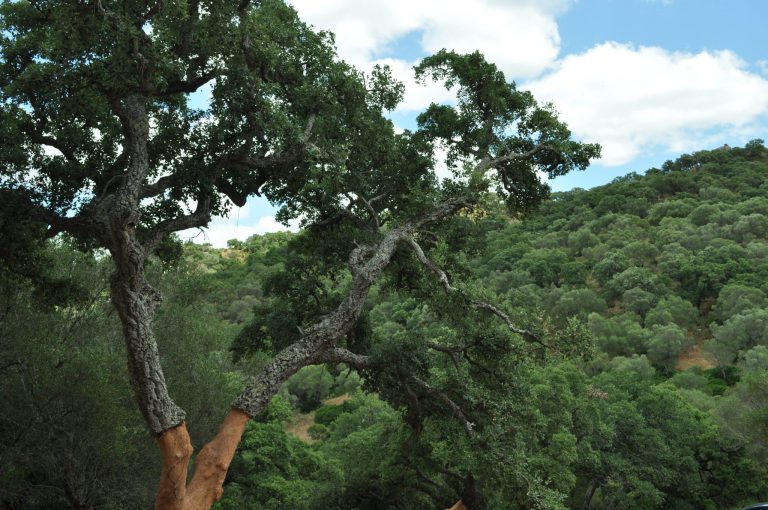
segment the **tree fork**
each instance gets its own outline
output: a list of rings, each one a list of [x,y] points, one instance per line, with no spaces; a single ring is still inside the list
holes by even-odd
[[[233,407],[224,419],[217,435],[205,445],[195,459],[195,470],[192,480],[187,484],[188,467],[192,456],[193,450],[185,422],[175,427],[167,430],[156,438],[163,458],[162,472],[155,505],[156,510],[207,510],[223,495],[223,484],[228,470],[249,418],[247,414]]]

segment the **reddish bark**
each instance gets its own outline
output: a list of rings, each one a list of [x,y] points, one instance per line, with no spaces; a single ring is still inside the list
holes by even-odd
[[[468,509],[464,504],[462,500],[459,500],[455,505],[448,509],[445,510],[468,510]]]
[[[187,472],[193,449],[185,423],[166,431],[157,438],[163,460],[163,468],[155,505],[156,510],[207,510],[222,497],[223,485],[228,469],[249,418],[243,411],[232,408],[226,416],[215,438],[202,448],[195,460],[195,471],[192,480],[187,484]]]

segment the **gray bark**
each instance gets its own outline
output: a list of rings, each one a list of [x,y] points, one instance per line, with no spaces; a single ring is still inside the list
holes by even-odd
[[[326,351],[333,347],[334,343],[350,331],[359,317],[371,287],[377,278],[388,264],[399,245],[409,240],[414,233],[427,224],[444,218],[471,204],[465,199],[453,199],[440,204],[426,215],[390,231],[375,245],[358,247],[350,253],[349,263],[352,274],[352,281],[346,296],[336,310],[324,317],[321,321],[309,328],[298,341],[279,352],[232,405],[252,417],[260,413],[277,392],[284,381],[304,366],[323,362]],[[339,353],[332,351],[328,355]],[[363,358],[355,358],[359,362]]]
[[[181,423],[185,417],[185,413],[169,396],[152,327],[155,311],[161,300],[160,294],[147,283],[140,271],[126,274],[125,269],[136,269],[123,267],[114,272],[111,281],[111,297],[122,323],[123,334],[127,350],[130,382],[140,409],[152,433],[158,434]]]
[[[168,393],[153,329],[153,321],[156,309],[161,301],[160,293],[146,282],[143,268],[147,252],[135,235],[135,227],[139,219],[139,202],[140,190],[148,172],[149,160],[147,146],[149,135],[149,123],[144,99],[132,97],[126,99],[116,108],[121,118],[126,139],[125,146],[129,156],[129,165],[115,193],[108,195],[95,204],[94,225],[100,239],[109,250],[116,268],[111,278],[111,298],[120,318],[127,350],[130,382],[139,407],[151,431],[158,434],[181,423],[185,416],[183,410],[173,402]]]

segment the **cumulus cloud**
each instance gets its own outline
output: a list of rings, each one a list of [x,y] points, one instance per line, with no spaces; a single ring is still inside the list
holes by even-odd
[[[581,54],[567,56],[558,63],[552,72],[539,79],[525,84],[540,99],[553,101],[578,138],[601,143],[604,149],[602,163],[608,166],[626,164],[646,149],[657,146],[676,151],[701,147],[701,134],[714,129],[744,133],[768,111],[768,80],[748,71],[746,63],[729,51],[678,53],[655,47],[638,47],[610,42],[595,47]]]
[[[455,94],[445,88],[443,83],[427,80],[423,83],[416,83],[413,68],[418,62],[408,62],[396,59],[388,58],[373,61],[367,65],[369,69],[375,64],[390,66],[393,78],[407,85],[402,103],[398,105],[397,112],[420,112],[433,102],[438,104],[455,102]]]
[[[419,111],[431,103],[445,101],[452,97],[437,84],[429,83],[424,86],[414,85],[412,66],[416,63],[386,57],[391,51],[392,43],[409,34],[416,34],[423,54],[431,54],[443,48],[463,53],[479,50],[491,61],[495,63],[512,79],[530,78],[538,75],[554,63],[560,48],[560,40],[555,17],[570,4],[570,0],[475,0],[471,2],[430,0],[368,0],[364,2],[345,0],[291,0],[301,17],[319,29],[327,29],[335,33],[339,56],[364,70],[369,70],[375,62],[390,65],[396,77],[407,85],[406,98],[399,111]]]

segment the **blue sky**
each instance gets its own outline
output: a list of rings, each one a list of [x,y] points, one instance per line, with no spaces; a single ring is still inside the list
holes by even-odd
[[[390,65],[396,77],[406,84],[405,102],[390,116],[400,128],[413,128],[416,114],[431,102],[451,102],[451,95],[437,84],[424,86],[414,85],[411,68],[419,59],[443,47],[461,52],[480,50],[522,88],[530,89],[538,99],[553,102],[578,139],[602,143],[605,156],[584,172],[574,173],[549,182],[556,191],[597,186],[632,171],[642,172],[684,152],[718,147],[726,143],[736,147],[754,138],[768,138],[768,0],[295,0],[290,0],[303,19],[317,27],[335,32],[340,57],[366,71],[377,63]],[[274,221],[275,208],[263,201],[256,200],[212,224],[205,239],[220,247],[230,238],[243,239],[255,233],[285,229]]]

